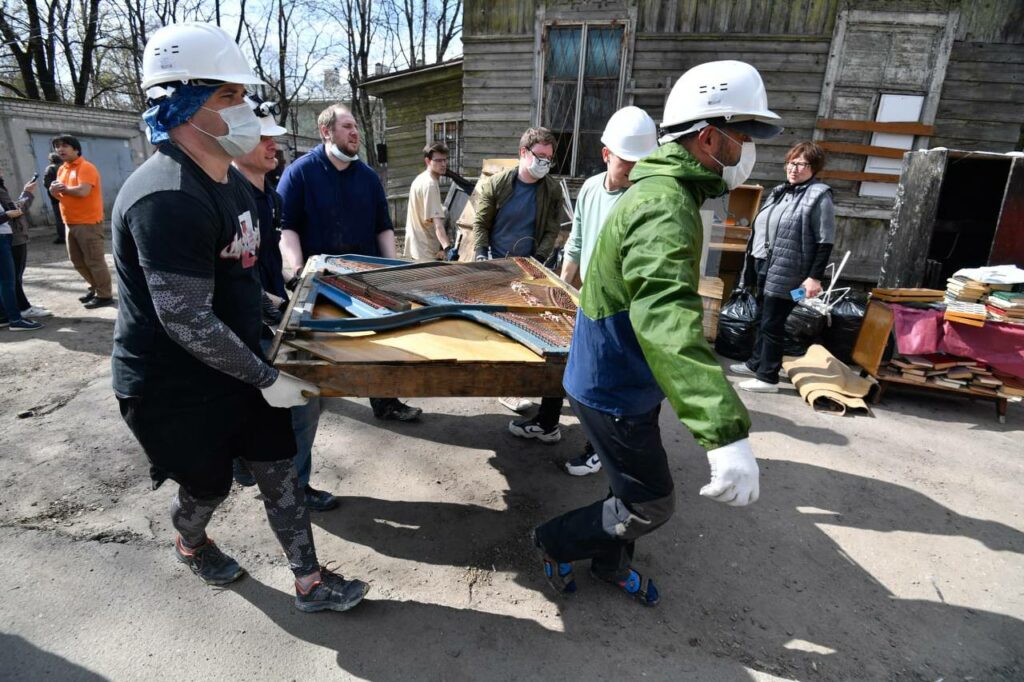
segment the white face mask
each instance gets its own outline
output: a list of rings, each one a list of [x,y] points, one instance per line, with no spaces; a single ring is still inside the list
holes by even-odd
[[[543,179],[549,172],[551,164],[550,160],[541,159],[531,153],[532,160],[530,164],[527,168],[527,172],[534,178],[538,180]]]
[[[341,162],[350,163],[359,159],[358,154],[350,156],[344,153],[338,146],[328,141],[325,145],[330,155]]]
[[[218,114],[229,128],[225,135],[216,136],[200,128],[190,121],[190,126],[216,140],[227,154],[233,158],[243,156],[254,149],[260,142],[261,125],[258,119],[247,102],[220,110],[213,110],[205,107],[201,108]]]
[[[741,156],[735,165],[727,166],[713,156],[711,157],[723,166],[722,171],[722,177],[730,191],[741,185],[750,177],[756,161],[756,150],[754,142],[746,142],[740,143],[720,130],[724,136],[732,142],[741,146]]]

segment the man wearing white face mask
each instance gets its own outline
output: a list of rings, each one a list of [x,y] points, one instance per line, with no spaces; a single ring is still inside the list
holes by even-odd
[[[699,207],[704,201],[744,182],[753,164],[753,139],[778,135],[777,115],[770,111],[760,74],[747,63],[730,61],[702,64],[685,73],[674,86],[665,106],[661,147],[638,162],[628,177],[634,184],[614,206],[599,235],[586,273],[569,357],[563,383],[571,403],[608,476],[610,492],[606,498],[548,521],[534,531],[547,579],[561,592],[576,590],[572,562],[589,558],[591,572],[646,606],[656,605],[660,597],[655,582],[631,566],[637,539],[664,524],[674,514],[675,490],[658,424],[661,402],[667,397],[677,416],[707,452],[712,477],[699,494],[734,507],[754,503],[759,497],[759,470],[748,440],[750,418],[703,337],[698,265],[702,241]]]
[[[143,56],[143,83],[152,107],[143,114],[157,152],[132,174],[118,194],[113,213],[113,245],[120,296],[112,359],[113,386],[123,418],[147,455],[154,489],[170,478],[179,484],[171,506],[171,521],[177,532],[174,555],[206,583],[221,586],[242,576],[242,567],[210,540],[205,531],[217,506],[227,497],[232,481],[232,459],[244,458],[262,492],[268,520],[295,574],[296,607],[302,611],[346,610],[360,601],[369,587],[321,568],[313,545],[312,532],[294,464],[295,442],[287,407],[304,404],[318,388],[269,366],[260,349],[262,294],[257,265],[260,243],[257,209],[244,176],[231,166],[232,158],[250,152],[260,141],[260,124],[245,98],[244,84],[260,84],[227,32],[207,23],[164,26],[152,35]]]
[[[517,166],[490,177],[481,184],[473,227],[474,251],[477,260],[515,256],[534,256],[543,263],[554,249],[564,209],[561,189],[558,181],[548,175],[554,157],[556,140],[553,134],[545,128],[530,128],[521,137],[519,147],[519,162]]]

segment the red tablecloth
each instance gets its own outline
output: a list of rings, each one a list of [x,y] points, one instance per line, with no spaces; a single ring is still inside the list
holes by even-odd
[[[982,328],[943,320],[943,314],[941,310],[913,308],[896,304],[890,304],[894,314],[894,331],[898,351],[905,355],[911,354],[915,355],[942,352],[982,361],[1003,373],[1024,379],[1024,325],[1018,325],[988,321]]]

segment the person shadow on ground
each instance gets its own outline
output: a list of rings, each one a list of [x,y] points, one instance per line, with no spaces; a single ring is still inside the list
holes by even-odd
[[[465,608],[370,597],[352,612],[336,617],[309,617],[289,606],[289,596],[254,580],[241,581],[234,589],[293,636],[335,650],[340,671],[374,680],[426,679],[623,678],[735,680],[749,677],[744,667],[776,675],[835,680],[903,677],[1019,679],[1024,672],[1024,622],[999,613],[949,604],[933,579],[937,600],[900,598],[834,540],[828,528],[883,534],[901,532],[968,538],[992,551],[1024,554],[1024,534],[1005,524],[963,516],[904,486],[786,460],[762,460],[762,500],[750,508],[730,509],[697,496],[707,474],[702,451],[692,441],[668,448],[680,502],[673,520],[638,543],[637,565],[657,579],[664,598],[656,609],[647,609],[590,577],[582,561],[575,567],[580,591],[570,599],[555,595],[542,577],[527,532],[543,520],[601,496],[604,485],[601,475],[575,481],[549,467],[538,467],[529,447],[495,427],[508,420],[493,414],[458,418],[479,422],[473,447],[494,450],[490,463],[504,475],[509,487],[498,493],[499,509],[473,504],[385,500],[364,496],[342,496],[340,512],[313,517],[321,530],[388,556],[410,561],[512,574],[515,584],[544,592],[557,610],[562,631],[553,631],[537,620]],[[453,431],[438,420],[436,426],[420,425],[417,436],[447,443]]]

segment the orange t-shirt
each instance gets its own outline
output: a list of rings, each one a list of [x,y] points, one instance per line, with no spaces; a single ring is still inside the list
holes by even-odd
[[[88,195],[82,197],[72,196],[68,194],[61,194],[59,199],[62,217],[66,225],[102,223],[104,217],[103,210],[103,203],[99,172],[94,165],[80,156],[75,161],[64,163],[58,170],[56,179],[71,188],[84,184],[90,184],[92,188]]]

